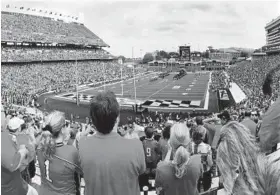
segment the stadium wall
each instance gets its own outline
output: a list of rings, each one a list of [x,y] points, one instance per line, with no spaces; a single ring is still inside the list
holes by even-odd
[[[219,111],[221,111],[225,109],[235,105],[236,103],[230,90],[228,89],[230,88],[221,88],[217,90],[218,103],[219,107]],[[225,95],[220,95],[223,94]]]

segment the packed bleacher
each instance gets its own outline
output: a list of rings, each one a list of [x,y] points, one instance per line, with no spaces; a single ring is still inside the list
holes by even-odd
[[[1,91],[2,101],[22,105],[26,105],[31,101],[31,97],[42,92],[52,91],[63,92],[74,90],[77,83],[76,78],[78,78],[78,85],[88,84],[92,84],[104,81],[108,81],[116,79],[121,79],[121,72],[120,65],[115,62],[110,61],[106,62],[98,61],[82,61],[76,62],[65,62],[39,63],[33,63],[21,65],[2,65],[1,70],[1,77],[2,85],[1,84],[2,93]],[[133,75],[133,70],[125,66],[123,68],[123,79],[131,78]],[[144,69],[136,69],[136,75],[144,71]],[[105,74],[99,74],[105,72]]]
[[[2,47],[1,57],[1,61],[4,62],[21,62],[44,61],[49,61],[76,60],[99,59],[107,59],[112,58],[112,55],[108,54],[109,53],[102,49],[77,49],[73,48],[73,49],[69,48],[49,47],[51,48],[45,47],[41,47],[43,48],[37,47]]]
[[[205,193],[215,193],[223,187],[228,191],[238,190],[238,187],[232,189],[220,180],[219,185],[212,186],[214,179],[218,178],[220,174],[228,174],[221,169],[224,162],[220,162],[220,167],[218,168],[220,157],[224,160],[225,156],[217,157],[217,150],[221,140],[221,133],[234,128],[251,135],[258,141],[259,137],[258,132],[262,123],[264,113],[255,113],[251,106],[244,103],[242,109],[236,108],[230,108],[228,112],[224,112],[218,115],[196,115],[189,113],[172,113],[150,112],[148,115],[134,116],[128,119],[128,124],[123,124],[116,129],[119,136],[129,140],[134,139],[142,141],[144,149],[145,163],[146,169],[141,171],[137,183],[141,191],[161,194],[161,191],[167,194],[173,194],[174,190],[169,190],[165,186],[164,180],[161,175],[165,168],[167,162],[176,163],[171,159],[175,158],[169,148],[168,142],[171,142],[175,135],[171,138],[171,132],[189,139],[191,144],[189,146],[186,142],[179,143],[173,140],[174,150],[182,145],[187,149],[188,153],[179,155],[190,155],[189,161],[194,164],[201,163],[201,169],[192,167],[199,175],[195,177],[188,176],[188,169],[177,169],[183,171],[178,173],[174,182],[179,178],[188,180],[192,178],[197,185],[193,186],[189,184],[185,183],[181,188],[186,191],[193,190],[190,194]],[[56,123],[50,121],[54,114],[45,114],[33,112],[33,114],[28,113],[23,109],[18,109],[7,107],[4,111],[7,124],[6,128],[10,133],[14,134],[14,130],[15,122],[17,125],[20,118],[24,120],[18,128],[19,137],[27,134],[33,142],[37,152],[37,158],[47,158],[39,154],[41,141],[45,131],[54,132],[48,125],[52,124],[54,129]],[[26,66],[18,66],[18,70],[14,71],[16,66],[4,66],[2,76],[9,78],[14,78],[5,83],[13,82],[15,78],[22,79],[17,81],[18,85],[10,90],[15,90],[15,94],[19,93],[17,90],[22,88],[31,89],[29,84],[34,76],[42,71],[47,75],[45,82],[47,87],[51,82],[48,78],[55,79],[53,75],[55,71],[59,70],[57,64],[49,64],[45,65],[31,65],[29,72]],[[44,178],[44,169],[39,160],[35,162],[34,155],[26,162],[22,163],[20,171],[22,177],[30,189],[35,190],[41,194],[50,193],[53,189]],[[73,120],[65,122],[69,136],[65,135],[64,144],[68,145],[72,145],[79,150],[84,138],[90,136],[99,135],[98,126],[94,121],[99,117],[95,118],[91,115],[84,124]],[[85,172],[80,171],[75,181],[76,190],[72,189],[73,194],[86,193],[87,186],[91,185]],[[220,86],[227,87],[230,80],[226,76],[225,72],[212,72],[211,80],[215,89]],[[103,65],[82,64],[78,72],[86,78],[89,78],[85,73],[99,72],[103,71]],[[58,79],[65,78],[75,68],[74,64],[62,63],[62,67],[61,73],[66,71],[65,75],[61,75],[57,76]],[[117,73],[120,68],[115,64],[111,64],[111,69],[106,70],[106,77],[111,74],[110,78],[113,78],[120,74],[112,72],[114,65]],[[272,162],[271,166],[275,174],[270,175],[274,183],[278,181],[275,177],[279,171]],[[123,193],[125,189],[119,191],[113,187],[114,194]],[[257,148],[250,148],[257,154],[251,158],[258,158]],[[62,90],[69,86],[58,85],[58,88]],[[64,118],[62,113],[60,114],[56,113],[55,116]],[[185,135],[180,134],[180,131],[189,132]],[[269,151],[268,153],[277,149],[277,145]],[[94,192],[99,193],[100,188],[95,188]],[[230,77],[235,81],[232,77],[232,70],[229,70]],[[99,81],[101,80],[85,80],[86,82]],[[65,79],[59,83],[67,83]],[[223,131],[221,131],[221,126],[225,126]],[[33,80],[34,85],[39,82]],[[201,157],[198,161],[197,154]],[[82,84],[82,76],[79,84]],[[24,81],[24,79],[29,78],[30,80]],[[29,145],[27,151],[31,150]],[[65,131],[63,128],[58,131]],[[22,74],[27,74],[24,78]],[[149,158],[151,154],[154,158]],[[236,145],[241,144],[237,141]],[[277,78],[273,80],[278,82]],[[57,194],[60,191],[55,190]],[[262,190],[257,188],[256,191]],[[234,74],[238,74],[237,70]],[[247,102],[251,102],[249,98]],[[81,148],[85,149],[85,145]],[[152,150],[148,149],[152,146]],[[183,177],[179,175],[183,173]],[[230,154],[231,151],[226,151]],[[94,146],[87,146],[90,148]]]
[[[72,23],[67,23],[63,21],[55,20],[52,18],[38,16],[18,13],[5,12],[1,11],[1,41],[20,42],[33,42],[54,43],[84,45],[84,44],[89,45],[107,46],[107,44],[101,39],[86,27],[84,25],[71,22]]]
[[[262,87],[264,83],[265,77],[271,70],[279,66],[280,55],[275,55],[271,56],[266,56],[252,62],[244,61],[228,69],[228,74],[229,72],[230,79],[237,83],[247,95],[249,99],[245,102],[248,108],[252,108],[256,107],[266,110],[271,104],[271,102],[275,102],[279,96],[280,88],[280,71],[274,70],[275,74],[274,78],[273,76],[271,97],[265,96],[262,92]]]
[[[120,79],[122,74],[124,80],[133,77],[133,69],[124,66],[121,73],[120,65],[114,61],[102,61],[110,56],[105,50],[99,49],[44,47],[10,47],[2,47],[2,52],[1,81],[1,174],[1,194],[6,195],[47,195],[51,194],[84,195],[100,194],[109,195],[135,195],[152,193],[162,195],[194,195],[203,194],[216,195],[218,190],[224,188],[226,194],[267,195],[279,194],[280,158],[269,159],[267,155],[278,150],[280,111],[279,86],[279,70],[277,66],[280,60],[279,56],[269,56],[253,62],[243,62],[225,71],[212,72],[210,90],[229,87],[231,81],[236,82],[246,93],[248,97],[244,102],[220,113],[206,114],[191,112],[151,112],[131,115],[125,124],[120,124],[121,109],[114,94],[106,91],[98,94],[88,106],[89,114],[82,124],[73,118],[67,120],[64,113],[57,111],[46,113],[25,106],[42,92],[50,91],[63,92],[74,90],[76,85],[95,84]],[[41,42],[83,45],[108,46],[103,41],[82,24],[65,22],[44,17],[15,13],[1,12],[1,40],[8,42]],[[272,78],[272,94],[264,96],[262,88],[265,78],[272,69],[275,73]],[[145,72],[144,68],[136,68],[136,75]],[[35,64],[31,61],[43,61]],[[25,62],[15,64],[10,62]],[[178,77],[185,76],[185,72]],[[158,72],[160,68],[153,70]]]
[[[242,144],[247,144],[241,146],[256,152],[255,156],[251,154],[250,158],[256,159],[258,154],[253,140],[254,134],[246,121],[250,121],[255,124],[255,129],[257,129],[257,123],[253,122],[253,116],[249,115],[248,111],[241,113],[236,122],[229,112],[225,111],[217,115],[203,116],[196,116],[184,113],[172,113],[168,114],[158,112],[130,118],[128,124],[120,126],[108,135],[109,141],[107,146],[98,146],[100,135],[104,143],[107,133],[102,133],[98,129],[102,125],[105,130],[107,125],[103,123],[104,118],[93,113],[99,111],[92,102],[91,109],[92,116],[86,119],[85,123],[79,123],[74,120],[68,121],[65,120],[63,113],[55,112],[49,114],[38,112],[29,113],[23,108],[6,108],[2,107],[4,113],[2,120],[8,122],[2,128],[7,129],[13,135],[21,136],[28,135],[33,142],[37,152],[37,163],[35,163],[34,154],[30,155],[25,162],[21,165],[21,174],[27,183],[32,186],[41,194],[49,193],[54,191],[59,194],[59,190],[52,187],[48,178],[55,180],[55,175],[53,171],[45,180],[44,164],[39,160],[48,158],[43,155],[45,150],[43,148],[48,146],[46,142],[42,142],[46,135],[51,136],[57,131],[61,131],[64,138],[56,138],[55,134],[52,139],[62,139],[65,146],[68,145],[75,147],[81,155],[82,161],[87,159],[92,163],[101,163],[109,159],[101,157],[86,158],[82,152],[88,156],[90,153],[86,152],[87,148],[98,148],[97,154],[107,151],[111,147],[115,147],[120,148],[115,151],[111,148],[114,152],[113,156],[109,155],[112,162],[107,165],[118,168],[119,156],[126,154],[125,158],[129,159],[133,156],[126,156],[129,154],[123,152],[122,146],[113,144],[111,142],[123,145],[126,149],[131,147],[136,158],[142,158],[145,162],[145,168],[141,168],[138,176],[137,183],[143,191],[148,191],[169,192],[166,194],[173,194],[174,190],[165,187],[164,182],[175,182],[180,178],[187,181],[193,181],[198,185],[192,185],[187,183],[181,184],[182,189],[188,191],[193,191],[189,194],[207,193],[211,193],[215,192],[222,187],[222,182],[212,189],[212,180],[222,173],[226,175],[227,173],[221,169],[225,162],[221,162],[219,169],[215,166],[220,159],[216,155],[218,146],[230,139],[221,137],[223,132],[232,131],[232,128],[238,129],[240,136],[245,136],[246,142],[239,143],[237,138],[235,145]],[[116,194],[127,193],[131,190],[137,190],[138,186],[131,186],[128,188],[119,188],[109,185],[92,183],[93,179],[88,178],[97,177],[92,171],[96,171],[95,167],[87,168],[82,164],[82,171],[77,172],[84,178],[82,183],[78,182],[81,179],[77,176],[75,182],[69,179],[63,185],[70,188],[72,181],[77,186],[76,190],[72,189],[72,194],[79,194],[77,189],[83,189],[87,195],[87,186],[94,185],[92,193],[98,193],[102,190],[104,185],[106,189],[110,186],[111,190]],[[167,163],[186,163],[185,159],[177,155],[190,155],[188,158],[192,166],[188,164],[199,175],[195,176],[189,175],[189,169],[180,168],[181,172],[176,173],[177,180],[170,181],[170,179],[164,180],[165,176],[160,176],[165,169]],[[131,174],[130,167],[132,162],[126,160],[121,163],[129,163],[126,168],[122,166],[122,173],[117,179],[122,181],[124,174]],[[279,171],[272,163],[273,171],[272,178],[273,182],[277,182]],[[58,153],[53,157],[61,159],[58,161],[53,161],[59,166],[67,156]],[[134,141],[130,142],[124,140],[136,140],[142,141],[143,145],[136,150],[133,145]],[[178,154],[172,154],[171,146],[175,152],[181,145],[183,147]],[[97,105],[103,105],[102,94],[95,99],[101,103]],[[106,101],[114,101],[109,99],[113,97],[109,94],[105,94]],[[84,141],[85,137],[92,139],[98,139],[94,142]],[[115,182],[114,177],[106,176],[110,182]],[[113,141],[111,136],[117,136],[116,131],[123,140],[117,137]],[[221,153],[226,151],[220,151],[220,158],[227,158]],[[226,190],[235,190],[225,186]],[[140,161],[133,166],[140,166]],[[260,174],[251,177],[262,177]],[[99,168],[103,170],[104,164]],[[31,150],[29,145],[26,150]],[[184,148],[186,148],[186,154],[184,154]],[[178,157],[181,161],[175,161]],[[115,170],[116,169],[110,169],[111,172]],[[119,180],[118,185],[122,185]],[[258,188],[254,190],[263,190]],[[142,152],[138,149],[142,148]],[[40,179],[38,183],[38,175]],[[134,182],[130,178],[130,182]],[[108,123],[112,125],[115,123]],[[247,136],[251,137],[249,140]]]
[[[229,82],[230,84],[228,77],[227,79],[226,75],[224,71],[214,71],[213,73],[212,71],[211,77],[211,81],[210,90],[215,91],[218,89],[223,88],[228,88],[229,86]]]

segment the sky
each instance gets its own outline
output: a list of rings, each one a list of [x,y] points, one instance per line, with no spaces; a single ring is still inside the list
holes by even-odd
[[[266,33],[264,28],[267,23],[280,15],[280,5],[279,1],[104,1],[82,0],[31,0],[27,1],[19,0],[1,0],[1,6],[8,4],[34,8],[40,8],[77,16],[82,12],[84,19],[84,24],[93,32],[106,42],[111,47],[105,49],[115,55],[123,55],[126,57],[139,57],[147,52],[152,52],[156,50],[177,51],[180,45],[190,44],[192,50],[205,51],[209,45],[215,48],[235,47],[258,48],[265,45],[265,37]]]

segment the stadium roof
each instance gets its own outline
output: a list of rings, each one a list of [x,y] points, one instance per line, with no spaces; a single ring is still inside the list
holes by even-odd
[[[266,30],[270,29],[275,26],[280,24],[280,16],[279,16],[275,19],[274,19],[270,22],[266,24],[265,28]]]
[[[105,42],[92,32],[86,27],[84,25],[72,22],[73,23],[68,23],[50,18],[32,15],[23,14],[19,13],[5,12],[1,11],[1,41],[12,42],[29,42],[52,43],[64,44],[83,45],[89,45],[103,47],[110,47]]]

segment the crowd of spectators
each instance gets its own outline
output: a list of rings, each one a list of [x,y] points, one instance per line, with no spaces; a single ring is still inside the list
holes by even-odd
[[[5,12],[1,12],[1,41],[22,42],[32,42],[55,43],[73,44],[82,45],[86,45],[107,46],[107,44],[101,39],[82,24],[74,23],[67,23],[63,21],[53,19],[48,17],[44,17],[26,14]]]
[[[240,88],[244,91],[248,98],[238,106],[243,107],[245,106],[252,109],[257,108],[261,109],[264,113],[271,104],[276,101],[279,96],[280,88],[280,72],[275,70],[275,75],[272,82],[272,94],[270,97],[266,96],[262,93],[262,88],[266,76],[271,70],[279,65],[280,59],[280,55],[275,55],[271,56],[266,56],[257,60],[251,62],[247,61],[244,61],[228,69],[227,71],[230,78],[233,82],[237,83]]]
[[[2,171],[1,192],[5,195],[69,194],[80,195],[80,177],[85,178],[85,194],[138,194],[145,185],[161,194],[168,195],[195,194],[210,189],[213,177],[221,175],[221,182],[228,194],[279,194],[280,159],[274,164],[261,153],[257,142],[266,142],[273,146],[278,141],[280,112],[279,91],[280,71],[276,71],[276,75],[273,79],[272,95],[268,97],[262,94],[262,86],[266,75],[279,64],[280,56],[268,56],[252,62],[242,62],[228,69],[229,79],[224,71],[212,72],[210,90],[230,87],[230,81],[236,82],[246,93],[247,99],[224,112],[217,114],[195,116],[187,113],[161,113],[157,112],[130,118],[128,124],[120,124],[120,108],[114,94],[107,92],[100,93],[94,98],[89,107],[90,113],[85,123],[78,123],[74,120],[66,121],[64,114],[56,111],[51,113],[29,113],[25,109],[1,106],[1,136],[2,146],[1,163]],[[31,63],[18,65],[6,64],[1,66],[1,97],[5,106],[13,104],[26,105],[42,91],[54,91],[58,92],[74,90],[77,85],[93,84],[122,78],[124,79],[133,77],[133,69],[124,66],[121,73],[120,65],[112,61],[88,61],[66,62],[66,60],[77,59],[107,58],[108,54],[104,50],[44,48],[16,48],[2,47],[2,62],[42,61],[42,63]],[[75,23],[69,23],[49,18],[23,14],[1,12],[1,40],[20,42],[44,42],[72,44],[86,44],[106,46],[103,41],[83,25]],[[32,181],[35,175],[37,161],[41,176],[41,186],[35,185]],[[65,62],[49,63],[44,61],[65,60]],[[136,74],[143,73],[145,69],[136,69]],[[268,146],[268,153],[276,149]],[[156,67],[154,71],[160,71],[161,67]],[[273,122],[268,114],[273,114]],[[277,103],[271,107],[272,101]],[[148,180],[155,180],[155,184]]]
[[[55,47],[51,48],[43,47],[42,48],[38,47],[2,47],[1,54],[1,62],[21,62],[44,61],[59,61],[76,60],[99,59],[108,59],[112,57],[109,53],[102,49],[76,49]]]
[[[42,92],[52,91],[63,92],[75,90],[76,84],[82,85],[87,84],[93,84],[104,81],[110,81],[116,79],[121,79],[121,75],[125,79],[133,77],[133,69],[123,66],[122,71],[119,64],[113,61],[81,61],[77,62],[65,62],[39,63],[34,63],[19,65],[14,65],[10,64],[1,66],[1,94],[3,102],[19,104],[20,105],[28,105],[32,99],[33,96]],[[135,74],[143,73],[146,70],[142,68],[135,68]]]
[[[114,95],[109,92],[103,92],[95,97],[90,106],[90,114],[83,125],[73,121],[66,121],[63,113],[55,111],[49,114],[37,113],[29,114],[23,109],[2,108],[2,135],[9,141],[9,134],[24,141],[19,141],[21,154],[27,154],[28,158],[19,161],[19,169],[11,170],[8,159],[13,159],[13,146],[4,154],[2,164],[6,177],[10,171],[14,172],[11,182],[4,179],[5,185],[2,185],[2,193],[11,190],[16,194],[19,189],[23,189],[27,192],[37,190],[39,194],[64,193],[77,194],[80,188],[79,176],[83,176],[85,183],[85,194],[99,194],[103,192],[107,194],[137,194],[148,185],[148,190],[156,190],[158,194],[184,194],[186,191],[193,195],[210,189],[212,182],[212,178],[222,174],[221,182],[228,193],[241,191],[240,186],[244,190],[251,191],[250,186],[255,184],[258,178],[261,182],[269,182],[272,186],[279,182],[279,170],[278,165],[268,161],[259,162],[269,167],[266,172],[261,169],[260,173],[255,170],[260,170],[259,163],[251,163],[260,157],[256,143],[256,128],[249,125],[255,118],[247,113],[241,113],[237,120],[227,111],[209,116],[195,116],[183,113],[165,114],[156,112],[146,116],[142,115],[137,118],[131,118],[128,125],[119,126],[119,106]],[[235,160],[228,160],[230,154],[235,157],[242,160],[241,170],[245,175],[237,178],[239,182],[233,183],[235,176],[227,169],[232,169],[231,164]],[[35,176],[34,148],[35,148],[41,175],[41,183],[39,187],[31,181]],[[277,192],[277,188],[262,189],[263,184],[257,184],[253,190],[257,192],[264,190],[272,189],[273,193]],[[262,180],[263,174],[270,174],[270,178],[266,181]],[[250,159],[246,155],[238,156],[242,153],[251,152]],[[249,177],[249,183],[240,184],[243,180]],[[224,146],[227,144],[233,144],[230,149]],[[230,153],[235,149],[240,151],[236,153]],[[63,177],[68,182],[61,182]],[[218,163],[219,171],[215,168]],[[231,132],[237,133],[231,136]],[[230,140],[236,135],[236,139]],[[97,181],[96,178],[103,178]],[[216,155],[218,147],[218,157]],[[78,177],[73,177],[74,173]],[[20,184],[15,182],[20,180]]]
[[[230,82],[225,73],[225,71],[213,71],[211,75],[211,79],[210,90],[215,91],[218,89],[228,88],[230,83]]]

